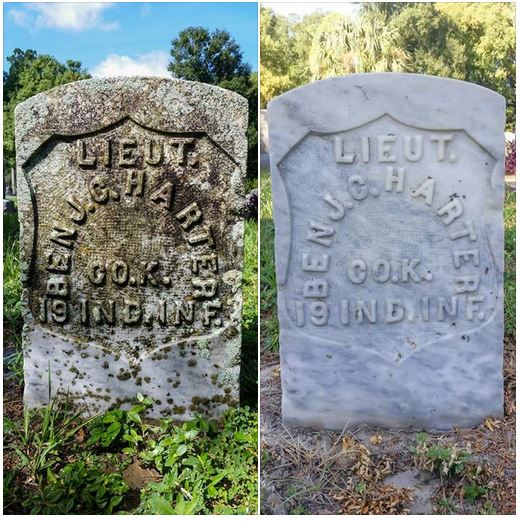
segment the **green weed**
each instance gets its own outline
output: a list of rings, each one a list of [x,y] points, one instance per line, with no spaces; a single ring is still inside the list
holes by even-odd
[[[515,223],[516,209],[515,205],[516,201],[516,192],[507,192],[504,205],[504,245],[505,249],[504,256],[504,288],[505,336],[515,337],[516,328],[516,283],[515,279],[516,275],[516,225]]]
[[[4,215],[3,230],[4,235],[3,258],[3,281],[3,296],[4,300],[3,313],[4,324],[9,331],[7,333],[15,332],[20,330],[22,325],[21,306],[21,293],[22,289],[20,275],[19,248],[19,240],[18,242],[19,230],[18,217],[16,213]]]
[[[188,514],[251,514],[256,511],[257,425],[255,416],[247,408],[230,410],[225,417],[223,427],[199,417],[178,427],[164,421],[158,429],[158,437],[147,441],[139,456],[142,461],[158,470],[163,476],[161,483],[149,483],[141,493],[141,504],[135,513],[144,514],[177,513]]]
[[[416,438],[416,446],[411,449],[414,456],[414,461],[417,466],[423,469],[438,474],[441,479],[448,478],[463,474],[466,463],[470,460],[471,452],[467,449],[461,449],[457,446],[435,445],[427,443],[428,435],[425,433],[419,433]]]
[[[24,501],[24,507],[30,507],[30,514],[111,514],[120,505],[129,489],[120,472],[107,472],[104,468],[102,462],[92,455],[88,455],[85,459],[67,465],[56,475],[50,474],[48,483],[44,486],[36,497],[31,497]]]
[[[58,404],[52,400],[46,407],[39,410],[33,411],[28,408],[25,409],[22,428],[19,434],[19,443],[14,443],[14,450],[29,477],[38,483],[47,471],[60,460],[64,451],[68,445],[73,444],[75,434],[95,418],[79,421],[80,413],[71,415],[67,408],[66,402]]]
[[[253,408],[257,408],[257,385],[258,363],[258,231],[257,222],[253,220],[246,220],[244,238],[244,260],[243,281],[242,338],[240,388],[240,400],[242,405],[246,405]]]
[[[463,486],[463,492],[464,498],[468,500],[473,505],[477,499],[486,495],[488,491],[488,489],[475,483],[471,483]]]
[[[457,512],[457,508],[454,502],[451,500],[447,498],[443,497],[438,500],[437,504],[438,510],[440,514],[453,514]]]
[[[419,433],[416,439],[416,445],[411,450],[414,455],[414,463],[420,468],[437,474],[440,478],[443,485],[442,496],[438,498],[437,505],[440,512],[450,514],[456,512],[457,508],[453,501],[453,497],[458,497],[472,505],[487,499],[492,488],[495,477],[495,471],[486,463],[479,463],[468,448],[462,449],[454,445],[434,444],[428,442],[428,435],[424,433]],[[446,490],[451,490],[450,499],[446,497]],[[486,510],[486,504],[489,508],[490,503],[486,502],[482,509]],[[459,506],[464,509],[462,502]]]
[[[143,397],[140,393],[137,396],[137,403],[132,406],[129,410],[116,409],[110,410],[93,421],[90,427],[90,436],[86,443],[87,448],[96,445],[105,449],[122,449],[122,453],[132,455],[136,453],[138,443],[142,441],[147,429],[147,425],[142,421],[141,414],[153,403],[151,399]]]
[[[247,408],[229,410],[221,423],[209,422],[200,416],[180,426],[169,420],[161,420],[158,425],[145,424],[143,417],[152,400],[139,395],[129,410],[113,409],[95,418],[80,422],[79,416],[70,416],[53,404],[36,413],[26,412],[22,422],[7,419],[4,423],[4,437],[7,442],[7,450],[16,455],[19,464],[7,472],[4,481],[4,502],[7,513],[44,514],[104,514],[119,513],[142,514],[254,514],[257,502],[257,416]],[[135,498],[124,479],[124,470],[133,462],[159,477],[159,482],[150,482],[141,489],[138,504],[130,507]]]
[[[20,348],[21,344],[21,337],[17,334],[15,342],[15,351],[4,357],[4,363],[7,368],[8,372],[4,376],[5,380],[13,379],[20,387],[23,383],[24,379],[23,354]]]
[[[277,298],[277,293],[276,274],[274,252],[274,236],[275,232],[273,220],[271,185],[270,175],[268,171],[263,171],[260,180],[260,226],[261,234],[260,257],[260,273],[261,299],[260,303],[262,320],[261,327],[262,340],[263,348],[269,351],[278,351],[279,333],[276,302]]]

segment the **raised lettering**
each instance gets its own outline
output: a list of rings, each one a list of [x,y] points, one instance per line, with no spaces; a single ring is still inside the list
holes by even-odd
[[[419,135],[412,136],[404,136],[404,155],[406,159],[412,162],[417,162],[422,158],[423,152],[423,136]],[[414,140],[414,144],[412,146],[412,140]]]
[[[175,214],[175,218],[180,222],[180,226],[185,230],[187,230],[192,226],[200,221],[201,221],[203,215],[197,203],[193,202],[191,204]]]
[[[329,192],[324,199],[333,209],[329,213],[329,218],[336,221],[342,219],[345,215],[345,210],[341,202],[334,198]]]
[[[396,141],[396,135],[380,135],[377,137],[378,143],[378,162],[396,162],[396,156],[392,152],[392,146]]]
[[[358,201],[363,200],[368,196],[368,188],[364,180],[359,174],[354,174],[349,177],[347,182],[350,195],[353,199]]]
[[[345,163],[349,164],[354,162],[355,158],[355,153],[345,153],[344,148],[343,139],[338,136],[334,136],[334,144],[335,158],[337,163]]]
[[[196,298],[211,298],[216,295],[217,287],[217,283],[216,279],[205,279],[195,278],[191,280],[194,288],[193,297]]]
[[[458,293],[473,292],[477,290],[479,286],[480,282],[480,274],[474,274],[459,276],[454,279],[457,294]]]
[[[55,226],[52,232],[51,241],[61,246],[71,249],[73,248],[73,242],[76,238],[77,235],[75,230],[72,229],[59,227]]]
[[[462,259],[466,264],[472,259],[472,264],[476,267],[478,267],[480,263],[479,253],[479,249],[473,249],[469,250],[462,250],[458,251],[458,250],[453,251],[453,261],[455,268],[460,268]]]
[[[425,204],[431,206],[433,200],[435,185],[434,179],[428,178],[416,189],[412,193],[412,197],[423,197],[425,200]]]
[[[133,155],[137,146],[137,141],[134,139],[123,139],[120,144],[119,153],[119,166],[135,166],[137,162],[137,157]]]
[[[389,192],[389,191],[393,191],[395,184],[395,191],[399,193],[403,191],[404,181],[405,167],[397,167],[387,166],[387,174],[385,182],[385,190]]]
[[[455,197],[452,199],[438,210],[437,214],[441,217],[444,224],[447,225],[451,224],[452,222],[463,214],[463,207],[459,197]]]
[[[328,307],[326,303],[318,301],[314,301],[310,303],[309,310],[309,314],[310,320],[314,325],[321,326],[326,325],[328,321]]]
[[[303,296],[306,298],[324,298],[328,296],[328,283],[326,279],[316,278],[318,279],[307,280],[304,282],[303,289]]]
[[[154,202],[158,204],[163,204],[166,209],[170,209],[172,201],[173,195],[173,184],[169,181],[167,181],[162,184],[155,190],[154,190],[150,196],[150,199]]]
[[[367,273],[367,266],[365,262],[361,259],[354,259],[347,269],[347,275],[350,281],[355,284],[359,284],[363,283],[366,279]]]
[[[302,252],[302,271],[319,272],[327,272],[329,267],[330,255],[328,254],[317,254]]]
[[[131,196],[135,195],[142,197],[144,193],[145,175],[144,171],[129,171],[127,177],[126,189],[125,194]]]
[[[332,228],[322,224],[315,221],[310,221],[309,223],[310,229],[307,233],[307,238],[308,240],[325,246],[330,247],[332,240],[328,238],[334,234],[335,230]]]

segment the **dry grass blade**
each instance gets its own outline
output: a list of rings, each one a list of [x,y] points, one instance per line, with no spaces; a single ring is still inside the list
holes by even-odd
[[[388,514],[392,515],[401,514],[407,514],[409,511],[409,506],[412,500],[412,490],[405,488],[399,488],[393,485],[377,485],[362,491],[349,491],[343,496],[335,496],[342,504],[342,513],[350,515],[375,515]]]

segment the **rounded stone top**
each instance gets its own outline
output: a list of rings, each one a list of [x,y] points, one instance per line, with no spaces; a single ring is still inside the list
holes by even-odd
[[[234,92],[208,84],[176,79],[153,77],[114,77],[110,78],[93,78],[66,84],[36,95],[19,104],[15,110],[16,129],[15,134],[18,165],[23,165],[40,146],[53,136],[72,136],[97,131],[128,116],[142,126],[165,132],[203,132],[220,145],[241,164],[245,162],[247,151],[244,130],[247,126],[248,108],[247,100]]]
[[[479,85],[455,79],[410,73],[364,73],[319,80],[287,92],[270,101],[267,107],[272,156],[278,161],[285,155],[291,146],[309,130],[317,132],[337,132],[365,124],[386,114],[410,126],[451,130],[456,129],[466,130],[471,136],[496,157],[502,154],[503,142],[497,143],[494,136],[503,134],[506,119],[495,116],[504,113],[505,99],[500,94]]]

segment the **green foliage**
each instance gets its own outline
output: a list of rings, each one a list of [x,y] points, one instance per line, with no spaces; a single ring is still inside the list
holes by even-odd
[[[516,224],[515,220],[516,210],[516,192],[506,192],[504,207],[504,245],[505,249],[504,254],[504,293],[505,335],[514,338],[516,330],[516,233]]]
[[[257,118],[258,79],[256,73],[252,73],[249,65],[243,62],[242,53],[238,44],[227,31],[217,29],[212,32],[203,27],[188,27],[179,33],[177,37],[173,40],[170,52],[172,60],[169,64],[168,69],[174,77],[216,85],[238,93],[247,99],[249,108],[249,120],[247,134],[248,146],[247,174],[249,179],[257,179],[257,145],[258,141]]]
[[[363,12],[353,19],[338,13],[331,13],[325,16],[316,30],[312,43],[309,58],[310,67],[313,80],[352,73],[373,72],[399,72],[405,70],[407,62],[407,55],[400,44],[400,31],[389,25],[382,14],[372,10]]]
[[[422,469],[431,471],[437,474],[442,478],[451,478],[463,474],[466,464],[470,461],[471,453],[468,449],[461,449],[455,446],[437,445],[430,445],[427,440],[428,436],[425,432],[417,435],[416,444],[411,450],[414,455],[415,464]]]
[[[311,78],[311,74],[308,61],[311,46],[314,34],[324,15],[320,12],[307,15],[300,20],[277,15],[271,9],[260,7],[260,61],[261,107],[265,108],[268,101],[286,91],[308,82]]]
[[[3,307],[3,316],[4,322],[9,329],[11,333],[19,332],[22,326],[21,307],[21,303],[20,298],[22,289],[20,275],[19,250],[19,241],[18,243],[19,230],[18,217],[16,213],[13,213],[4,215],[3,228],[4,237],[3,256],[3,296],[4,300]]]
[[[230,410],[227,414],[222,428],[199,417],[178,427],[166,421],[157,429],[158,437],[147,441],[139,456],[145,462],[157,469],[164,477],[160,483],[149,483],[141,493],[141,505],[135,513],[144,514],[251,514],[256,511],[257,426],[255,417],[247,408]]]
[[[443,497],[438,500],[438,505],[439,513],[442,514],[452,514],[456,513],[456,506],[454,502],[450,499]]]
[[[514,5],[509,3],[454,3],[444,4],[419,3],[410,5],[391,20],[391,25],[401,33],[403,49],[411,56],[407,71],[449,77],[476,83],[496,91],[503,95],[507,101],[507,119],[509,128],[514,128],[515,98],[515,50]]]
[[[261,106],[265,107],[268,101],[286,91],[316,79],[358,72],[399,71],[435,75],[464,80],[484,86],[502,94],[507,100],[507,129],[514,129],[516,73],[515,52],[514,4],[510,2],[482,3],[395,3],[380,2],[362,4],[357,14],[350,18],[338,13],[317,12],[300,20],[275,14],[271,9],[260,8]]]
[[[486,495],[488,491],[488,489],[475,483],[470,483],[472,484],[467,484],[463,486],[463,490],[464,498],[468,500],[472,505],[477,499]]]
[[[506,100],[506,118],[508,130],[515,130],[516,95],[516,42],[515,19],[515,4],[510,2],[498,3],[471,3],[436,3],[439,12],[444,14],[457,24],[460,40],[465,43],[466,69],[465,80],[487,87],[503,95]]]
[[[52,404],[37,413],[26,413],[23,425],[8,419],[3,423],[7,453],[15,455],[19,463],[7,472],[4,481],[4,499],[7,513],[44,514],[105,514],[120,513],[143,514],[254,514],[257,506],[257,416],[247,408],[228,410],[221,423],[209,422],[200,416],[178,427],[170,420],[161,420],[158,425],[148,425],[142,420],[151,401],[140,394],[129,410],[113,409],[96,418],[83,421]],[[143,485],[137,506],[122,471],[132,462],[142,469],[148,469],[161,480]],[[90,435],[85,437],[87,428]]]
[[[26,408],[23,419],[23,424],[14,423],[5,435],[4,442],[15,454],[21,466],[32,481],[39,483],[46,476],[52,475],[52,468],[63,461],[63,451],[73,443],[75,434],[92,420],[79,421],[79,415],[68,415],[67,405],[58,405],[54,402],[50,402],[44,409],[33,411]]]
[[[172,60],[167,69],[177,78],[208,83],[216,85],[227,80],[231,80],[236,77],[248,77],[251,72],[250,67],[242,61],[242,53],[239,45],[226,30],[217,29],[211,33],[206,27],[189,27],[180,32],[172,42],[171,52]]]
[[[24,501],[24,506],[30,507],[30,515],[61,514],[112,514],[115,508],[121,503],[129,489],[128,485],[124,482],[120,472],[106,472],[100,461],[89,454],[86,459],[66,465],[56,476],[52,476],[47,485],[45,485],[37,497],[31,497]]]
[[[24,378],[23,359],[23,353],[21,350],[21,336],[17,335],[15,338],[15,350],[11,353],[4,356],[4,363],[10,373],[4,375],[5,380],[13,379],[19,386],[23,385]]]
[[[110,410],[93,422],[90,428],[90,436],[86,444],[87,448],[96,445],[105,448],[117,449],[123,448],[123,453],[130,454],[134,454],[138,443],[143,440],[143,436],[146,431],[146,425],[143,423],[140,415],[153,403],[151,399],[143,397],[139,392],[137,398],[137,403],[132,406],[129,410],[116,409]]]
[[[242,320],[242,339],[240,385],[240,401],[242,405],[248,405],[253,408],[257,408],[258,343],[258,229],[256,221],[246,219],[244,233],[244,264],[242,284],[243,297]]]
[[[260,257],[260,310],[262,318],[261,327],[262,348],[269,351],[277,351],[279,333],[276,302],[277,298],[277,291],[275,261],[274,256],[274,228],[272,207],[271,181],[269,172],[265,171],[261,173],[260,184],[260,228],[261,232]]]
[[[461,35],[456,23],[438,10],[436,4],[428,3],[412,5],[405,9],[396,17],[391,20],[391,25],[401,33],[401,44],[410,58],[407,71],[416,73],[464,79],[466,72],[467,61],[466,56],[466,45],[461,39]]]
[[[33,95],[63,84],[90,77],[85,70],[81,68],[81,63],[77,61],[67,60],[66,64],[59,63],[54,57],[47,55],[38,55],[36,51],[32,50],[23,51],[17,48],[7,59],[10,65],[8,71],[4,73],[3,83],[4,89],[3,99],[4,103],[3,119],[4,125],[3,133],[4,141],[4,160],[7,167],[13,167],[15,163],[14,128],[14,112],[15,106]]]

